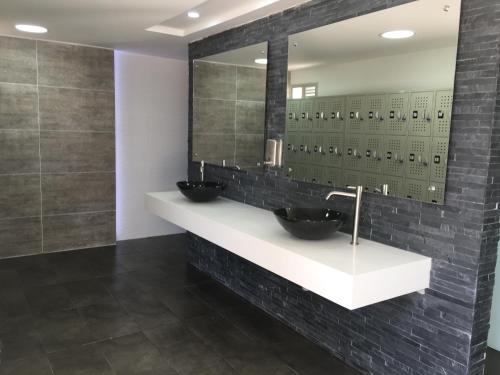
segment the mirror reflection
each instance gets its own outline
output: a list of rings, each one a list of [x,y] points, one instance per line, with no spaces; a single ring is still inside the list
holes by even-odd
[[[290,178],[315,183],[340,187],[362,185],[365,192],[381,193],[442,204],[444,197],[457,49],[460,8],[460,0],[421,0],[289,36],[285,172]]]
[[[264,156],[265,111],[267,64],[267,42],[259,44],[250,46],[199,59],[193,62],[193,160],[208,163],[247,170],[261,170]]]

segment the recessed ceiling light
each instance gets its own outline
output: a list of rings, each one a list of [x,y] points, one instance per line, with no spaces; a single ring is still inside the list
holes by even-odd
[[[382,38],[389,39],[403,39],[413,37],[415,34],[415,32],[411,30],[392,30],[394,31],[389,31],[385,32],[380,35]]]
[[[200,14],[198,12],[194,11],[189,11],[191,12],[187,12],[189,13],[187,14],[189,18],[199,18],[200,16]]]
[[[267,58],[258,58],[253,61],[257,64],[263,65],[266,65],[268,62]]]
[[[37,34],[45,33],[48,31],[47,28],[40,26],[36,25],[22,24],[18,24],[14,27],[18,30],[23,32],[34,33],[39,33]]]

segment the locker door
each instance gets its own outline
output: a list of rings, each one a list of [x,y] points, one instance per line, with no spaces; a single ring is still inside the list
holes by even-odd
[[[386,129],[386,133],[392,135],[406,135],[409,121],[408,115],[409,109],[409,94],[394,94],[388,95],[387,102]]]
[[[433,138],[432,140],[430,164],[431,164],[430,176],[430,180],[437,183],[444,183],[446,178],[448,153],[449,139],[447,138]]]
[[[430,162],[429,158],[430,156],[430,137],[412,137],[408,139],[408,150],[406,154],[406,178],[427,181],[429,178]]]
[[[313,127],[314,119],[314,99],[303,99],[301,102],[301,111],[299,123],[299,131],[312,131]]]
[[[307,149],[307,139],[304,138],[304,133],[301,132],[296,134],[296,138],[298,146],[294,161],[302,163],[305,162],[306,156],[305,156]]]
[[[305,165],[301,164],[296,164],[295,166],[295,170],[293,173],[292,171],[294,180],[301,181],[306,181],[307,171],[308,170]]]
[[[301,153],[301,157],[300,161],[307,164],[313,164],[313,147],[314,149],[313,134],[311,133],[302,133],[302,137],[301,148],[303,145],[303,150]]]
[[[384,141],[383,158],[383,170],[384,174],[394,176],[398,176],[402,177],[404,175],[405,167],[405,163],[407,163],[405,152],[407,148],[406,144],[407,138],[404,136],[387,136]]]
[[[368,172],[377,173],[381,173],[383,164],[383,137],[375,135],[367,135],[364,137],[363,148],[363,156],[364,164],[363,168]]]
[[[388,195],[397,197],[401,196],[405,196],[403,192],[403,178],[401,177],[397,177],[389,175],[384,175],[383,178],[383,183],[388,185]]]
[[[286,130],[289,131],[295,131],[299,130],[299,124],[301,108],[301,101],[299,100],[288,100],[287,103],[287,111]]]
[[[367,106],[366,121],[364,125],[367,134],[381,134],[385,133],[386,114],[387,102],[386,103],[387,95],[375,95],[373,96],[368,96],[366,99]]]
[[[444,203],[445,191],[445,185],[443,184],[435,183],[431,183],[428,189],[428,194],[427,201],[430,203],[442,204]]]
[[[343,156],[343,166],[348,169],[355,170],[361,170],[363,163],[363,136],[360,134],[347,134],[345,138],[345,142]]]
[[[448,90],[446,91],[440,91],[436,92],[436,95],[434,111],[434,122],[432,130],[432,137],[449,137],[451,121],[452,114],[453,96],[453,91]]]
[[[323,133],[323,134],[318,133],[314,133],[312,137],[314,140],[312,147],[312,161],[314,164],[321,165],[325,164],[325,160],[327,160],[326,152],[327,146],[327,140],[328,134]]]
[[[410,94],[409,133],[410,136],[430,136],[433,122],[434,112],[434,92],[416,92]]]
[[[362,185],[364,189],[365,192],[369,192],[373,193],[376,192],[376,189],[381,189],[383,179],[382,178],[383,176],[378,174],[370,173],[364,173],[362,177]]]
[[[335,133],[325,134],[325,139],[326,139],[324,151],[326,154],[323,160],[325,165],[332,167],[341,168],[342,164],[344,148],[344,135]]]
[[[297,161],[299,154],[298,155],[300,144],[300,133],[295,133],[291,132],[293,133],[287,133],[286,140],[286,154],[285,161],[288,163],[293,163]]]
[[[310,172],[308,182],[322,185],[327,183],[324,180],[324,167],[318,166],[313,166],[311,167],[310,168]]]
[[[346,97],[335,97],[331,99],[331,111],[330,116],[332,120],[331,127],[332,125],[331,131],[336,132],[343,133],[345,129],[346,117]]]
[[[331,118],[332,106],[332,98],[327,97],[316,98],[314,105],[314,111],[313,132],[325,132],[329,131],[332,127],[333,119]]]
[[[346,100],[347,115],[346,130],[347,133],[362,133],[364,129],[363,124],[365,120],[366,104],[366,100],[364,96],[356,96],[354,97],[348,97]]]
[[[325,184],[329,186],[336,187],[344,187],[344,181],[343,177],[342,169],[338,168],[325,168],[324,172],[325,178]]]
[[[404,197],[423,201],[427,199],[428,182],[422,181],[410,179],[406,179],[404,186]]]
[[[352,170],[345,170],[343,171],[344,177],[344,186],[355,186],[362,185],[361,172]]]

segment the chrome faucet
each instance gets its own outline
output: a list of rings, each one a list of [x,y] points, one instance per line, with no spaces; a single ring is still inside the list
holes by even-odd
[[[355,245],[359,245],[358,239],[359,223],[360,215],[361,201],[363,190],[363,186],[347,186],[347,190],[355,190],[355,193],[346,192],[340,191],[332,191],[327,195],[326,200],[328,200],[333,197],[338,196],[350,197],[355,199],[354,220],[352,239],[351,244]]]
[[[204,168],[205,164],[204,160],[201,160],[200,165],[200,172],[201,182],[205,181],[204,180]]]

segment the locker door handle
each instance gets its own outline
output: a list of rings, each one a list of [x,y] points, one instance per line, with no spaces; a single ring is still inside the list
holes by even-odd
[[[341,112],[337,112],[337,118],[341,120],[343,120],[343,118],[340,113]]]
[[[436,186],[433,185],[428,187],[428,191],[433,192],[437,191],[436,190]]]

